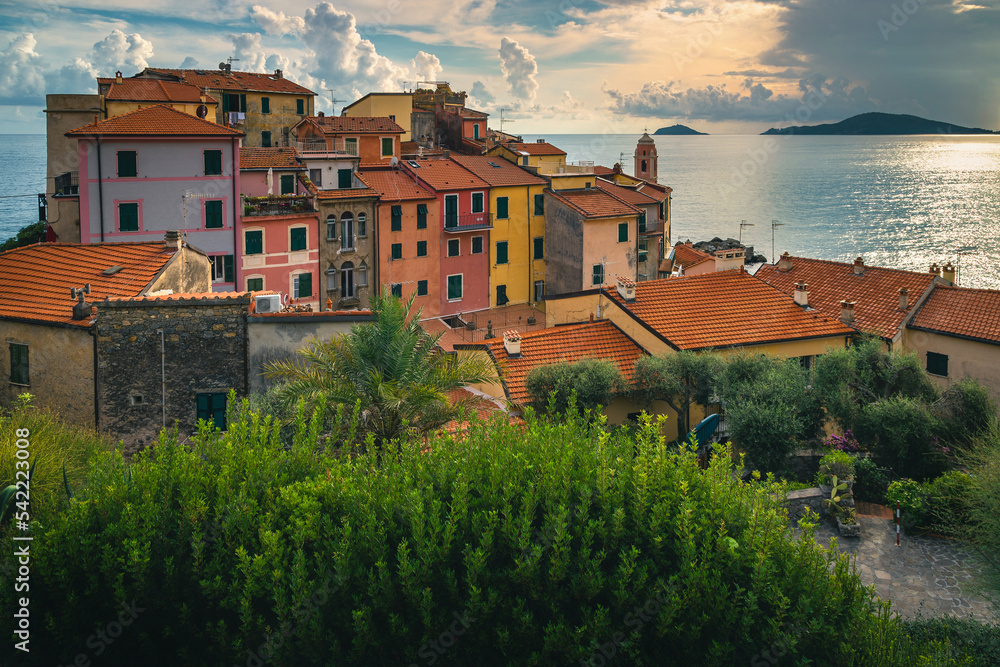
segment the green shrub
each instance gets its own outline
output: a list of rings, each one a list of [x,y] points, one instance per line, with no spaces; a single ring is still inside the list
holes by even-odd
[[[949,526],[955,527],[966,526],[969,519],[968,512],[970,500],[973,490],[973,480],[967,473],[955,470],[946,472],[939,477],[923,485],[929,499],[929,514],[927,522],[935,527],[947,528]]]
[[[581,410],[596,410],[611,403],[614,397],[624,389],[624,381],[618,367],[610,361],[594,359],[582,359],[574,363],[563,362],[534,367],[525,378],[525,387],[532,400],[532,405],[536,410],[543,411],[551,410],[555,413],[562,414],[569,408],[571,396],[575,393],[576,407]]]
[[[967,505],[967,524],[959,524],[958,531],[963,543],[972,548],[983,569],[979,582],[984,591],[1000,603],[1000,426],[995,419],[987,431],[975,440],[969,452],[962,457],[962,462],[968,469],[971,483]]]
[[[834,450],[820,459],[819,468],[816,478],[816,485],[826,484],[830,484],[829,477],[836,476],[842,480],[855,475],[855,458],[845,452]]]
[[[877,466],[875,462],[869,457],[858,457],[855,461],[855,481],[852,489],[857,500],[867,502],[882,504],[886,502],[885,494],[891,481],[888,474]]]
[[[890,483],[886,494],[886,498],[891,510],[896,511],[898,501],[901,512],[901,523],[904,529],[909,530],[925,525],[930,505],[929,497],[926,490],[917,481],[910,479],[904,479]]]
[[[972,378],[965,378],[948,387],[934,406],[934,412],[938,420],[938,438],[941,445],[953,449],[965,449],[978,437],[988,432],[991,423],[997,416],[997,405],[989,390]]]
[[[916,399],[904,397],[890,397],[865,406],[862,410],[854,431],[860,442],[866,444],[874,460],[879,466],[890,468],[898,475],[921,480],[936,477],[947,468],[947,462],[937,446],[934,435],[937,425],[926,404]]]
[[[947,617],[941,618],[910,620],[903,623],[903,628],[910,641],[917,646],[926,645],[932,642],[945,643],[950,647],[950,657],[960,664],[967,664],[977,667],[995,667],[1000,664],[1000,632],[995,626],[974,620]]]

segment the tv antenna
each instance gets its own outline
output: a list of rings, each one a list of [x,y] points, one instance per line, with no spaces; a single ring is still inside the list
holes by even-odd
[[[775,232],[776,228],[780,226],[784,226],[784,223],[780,223],[777,219],[772,219],[771,224],[772,233],[771,254],[771,259],[773,264],[775,261],[775,245],[774,247]]]
[[[333,95],[335,89],[325,89],[326,91],[331,93],[331,115],[335,115],[335,104],[342,102],[346,102],[346,100],[342,100],[336,99]]]
[[[740,226],[739,239],[740,244],[742,245],[742,233],[744,228],[747,227],[756,226],[752,223],[749,223],[745,220],[741,220]]]
[[[502,135],[503,133],[503,127],[505,123],[516,122],[511,119],[505,119],[504,114],[505,108],[500,108],[500,125],[499,130]]]
[[[237,62],[241,59],[237,58],[236,58],[229,56],[231,57],[227,57],[227,63],[231,65],[233,61],[234,62]]]

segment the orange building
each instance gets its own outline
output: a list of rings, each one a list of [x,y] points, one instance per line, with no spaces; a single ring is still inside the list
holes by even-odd
[[[362,117],[317,115],[304,118],[291,129],[297,142],[296,146],[301,154],[324,152],[330,154],[343,154],[360,157],[361,166],[376,165],[389,166],[394,157],[398,160],[400,153],[400,142],[404,129],[394,121],[387,117]]]

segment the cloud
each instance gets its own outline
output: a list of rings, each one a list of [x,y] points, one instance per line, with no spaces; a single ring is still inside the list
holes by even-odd
[[[255,5],[251,9],[250,13],[252,19],[260,25],[269,35],[282,36],[292,33],[300,33],[304,31],[305,27],[304,19],[300,17],[291,17],[287,16],[282,12],[277,12],[263,6]]]
[[[147,67],[148,61],[154,54],[152,42],[145,39],[138,33],[126,34],[119,29],[115,29],[101,41],[94,44],[91,56],[91,63],[98,71],[103,72],[106,77],[118,70],[126,71],[131,70],[140,71]]]
[[[481,80],[476,80],[473,84],[469,92],[469,96],[475,99],[481,106],[486,105],[490,105],[495,102],[495,97]]]
[[[427,53],[423,51],[418,51],[416,57],[410,61],[410,66],[417,78],[423,81],[435,81],[443,70],[440,59],[435,55]]]
[[[499,52],[501,64],[501,70],[508,85],[508,90],[516,99],[519,105],[530,106],[534,103],[539,87],[536,77],[538,73],[538,68],[535,59],[528,50],[509,38],[502,37]]]
[[[244,71],[257,72],[264,71],[267,57],[261,42],[262,37],[261,33],[243,33],[239,34],[230,34],[228,37],[233,46],[233,58],[238,61],[237,68]]]
[[[197,68],[198,64],[198,60],[191,56],[186,56],[178,68],[182,69],[192,69]]]
[[[39,104],[44,99],[45,89],[45,79],[43,69],[43,59],[35,50],[37,41],[32,33],[21,33],[13,38],[6,49],[0,53],[0,99],[5,104]]]

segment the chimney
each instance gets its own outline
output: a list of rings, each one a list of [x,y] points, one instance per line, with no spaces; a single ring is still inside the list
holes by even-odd
[[[786,272],[792,269],[792,264],[791,257],[786,250],[781,256],[776,267],[778,271]]]
[[[845,300],[840,302],[841,304],[841,321],[845,324],[852,325],[854,320],[854,310],[855,302]]]
[[[622,299],[627,302],[635,302],[635,282],[627,277],[617,276],[617,292]]]
[[[122,72],[120,71],[116,71],[115,77],[116,81],[117,84],[121,84],[123,83],[123,79]]]
[[[797,305],[804,307],[808,307],[808,294],[807,290],[808,286],[805,282],[799,282],[795,284],[794,296],[794,300]]]
[[[906,311],[908,308],[908,290],[905,286],[899,289],[899,311]]]
[[[182,236],[180,230],[167,230],[164,239],[164,250],[169,251],[180,251],[182,244]]]
[[[503,333],[504,348],[508,356],[512,358],[519,358],[521,355],[521,334],[515,330],[510,330]]]
[[[275,70],[274,74],[275,78],[282,79],[283,77],[283,71],[280,69],[275,69]]]
[[[942,278],[952,284],[954,284],[956,275],[954,266],[953,266],[950,261],[942,267]]]
[[[442,149],[442,155],[443,159],[449,159],[450,155],[450,150],[448,149]]]
[[[930,268],[929,273],[936,276],[940,276],[940,270],[937,263],[936,262],[932,264]]]
[[[857,257],[854,261],[854,275],[863,275],[865,271],[865,267],[864,262],[862,257]]]
[[[321,111],[320,110],[317,114],[317,115],[319,118],[323,118],[325,115],[325,113]]]
[[[74,304],[72,311],[72,319],[76,321],[87,319],[92,315],[92,305],[84,301],[84,295],[91,293],[91,286],[88,282],[83,288],[71,288],[71,297],[77,299],[77,303]]]

